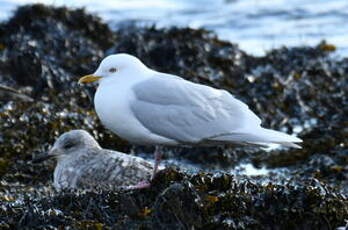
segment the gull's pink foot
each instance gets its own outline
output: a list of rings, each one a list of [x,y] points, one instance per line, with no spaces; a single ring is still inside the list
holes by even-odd
[[[124,189],[129,190],[142,189],[150,187],[151,185],[150,181],[143,181],[139,182],[139,183],[135,185],[128,186]]]
[[[130,190],[141,189],[147,188],[151,186],[151,182],[154,178],[158,170],[161,160],[161,155],[162,157],[161,151],[161,147],[157,146],[156,145],[156,149],[154,154],[155,156],[155,161],[152,175],[150,181],[142,181],[135,185],[125,187],[126,190]]]

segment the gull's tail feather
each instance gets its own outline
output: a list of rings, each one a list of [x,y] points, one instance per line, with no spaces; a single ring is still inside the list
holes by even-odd
[[[302,148],[300,145],[290,142],[280,142],[276,144],[278,144],[283,145],[281,146],[291,147],[299,149],[303,149]]]
[[[300,143],[303,141],[299,138],[294,136],[289,135],[285,133],[274,130],[262,128],[255,130],[255,134],[262,140],[261,142],[269,143],[273,143],[282,145],[288,147],[300,148],[302,147],[294,143]]]
[[[244,132],[243,131],[232,133],[231,134],[218,136],[211,139],[215,141],[230,142],[244,143],[263,146],[270,144],[279,144],[283,146],[296,148],[300,148],[302,146],[295,144],[303,141],[299,138],[277,131],[260,127],[255,129],[255,130]]]

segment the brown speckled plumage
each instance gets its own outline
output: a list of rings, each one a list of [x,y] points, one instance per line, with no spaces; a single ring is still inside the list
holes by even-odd
[[[77,188],[90,189],[115,189],[135,185],[142,181],[150,179],[153,167],[151,163],[141,158],[128,155],[120,152],[104,149],[102,149],[92,136],[84,130],[73,130],[60,136],[48,154],[57,157],[57,165],[54,172],[54,187],[59,190],[68,188],[73,189]]]

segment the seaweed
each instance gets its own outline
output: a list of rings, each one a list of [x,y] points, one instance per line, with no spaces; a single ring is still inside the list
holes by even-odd
[[[129,27],[113,31],[96,16],[86,13],[84,9],[72,9],[35,4],[19,7],[9,20],[0,24],[0,83],[20,95],[26,95],[30,100],[0,95],[0,154],[0,229],[242,229],[334,229],[345,224],[348,216],[347,185],[348,160],[347,144],[347,89],[348,59],[338,59],[332,56],[335,46],[324,41],[314,47],[281,48],[270,51],[262,57],[255,57],[240,50],[236,44],[219,40],[214,33],[200,29],[181,28]],[[77,83],[78,76],[91,73],[105,55],[118,52],[126,52],[137,56],[149,66],[157,70],[180,75],[189,80],[228,90],[245,103],[262,118],[265,127],[299,135],[304,140],[303,149],[274,149],[269,151],[231,146],[184,148],[165,148],[164,158],[175,159],[177,167],[168,167],[157,175],[149,189],[131,191],[55,191],[51,184],[54,161],[38,165],[30,163],[33,156],[47,150],[59,134],[72,129],[84,129],[90,132],[103,147],[147,157],[153,151],[153,147],[133,146],[103,128],[94,111],[92,100],[95,87],[80,87]],[[273,170],[269,174],[257,176],[244,176],[230,171],[242,163],[251,163],[256,167],[266,167]],[[204,170],[197,171],[181,168],[181,160]]]

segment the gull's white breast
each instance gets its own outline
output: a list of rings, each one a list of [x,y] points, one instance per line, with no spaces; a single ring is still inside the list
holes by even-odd
[[[76,183],[78,175],[78,169],[71,163],[74,163],[72,158],[68,157],[67,159],[59,160],[58,159],[57,165],[54,171],[54,184],[53,182],[54,187],[58,189],[58,190],[66,188],[76,188]]]
[[[137,82],[125,79],[124,79],[119,78],[109,79],[104,79],[100,84],[94,98],[95,109],[99,118],[103,124],[105,126],[120,137],[133,143],[142,144],[173,144],[177,142],[157,135],[152,133],[141,124],[136,118],[130,108],[130,103],[136,99],[131,87]]]

